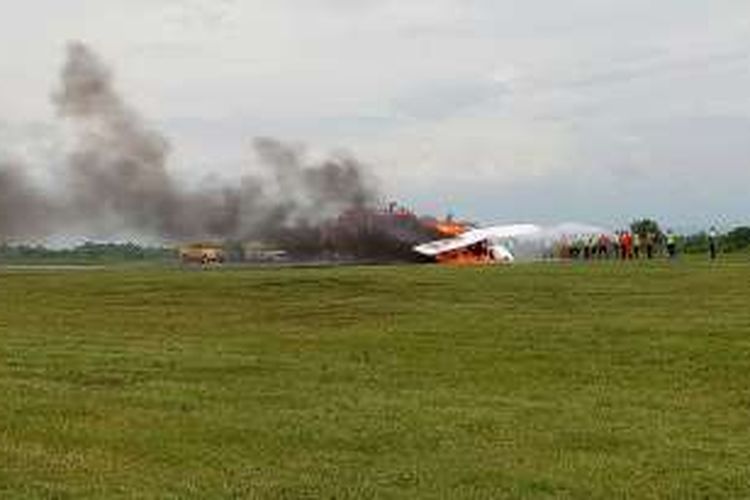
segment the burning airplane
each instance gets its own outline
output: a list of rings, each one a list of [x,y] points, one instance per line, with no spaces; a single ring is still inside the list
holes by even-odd
[[[456,236],[439,239],[413,246],[413,251],[434,262],[448,264],[475,264],[510,263],[519,259],[528,260],[563,257],[569,256],[569,249],[580,242],[598,247],[606,242],[614,241],[616,237],[611,231],[595,226],[576,223],[566,223],[555,226],[545,227],[533,224],[513,224],[466,230]]]

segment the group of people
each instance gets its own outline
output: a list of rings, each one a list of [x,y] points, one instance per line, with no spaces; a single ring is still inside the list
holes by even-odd
[[[586,260],[595,259],[611,259],[630,260],[643,258],[648,259],[654,259],[661,242],[659,236],[651,232],[642,234],[626,230],[620,230],[613,234],[583,235],[561,243],[558,253],[560,257]],[[676,253],[676,238],[670,230],[664,237],[665,246],[670,257],[674,257]]]
[[[624,260],[651,259],[665,251],[669,259],[674,259],[678,252],[678,239],[675,233],[669,229],[665,234],[650,232],[640,233],[627,230],[619,230],[612,234],[597,234],[581,235],[564,240],[556,246],[555,257],[586,260],[597,259],[615,259]],[[719,234],[714,226],[706,234],[709,259],[713,260],[717,258],[719,243]]]

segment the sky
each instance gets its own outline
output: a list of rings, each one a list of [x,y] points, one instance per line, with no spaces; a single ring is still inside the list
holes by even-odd
[[[171,141],[170,168],[191,180],[209,173],[232,180],[252,162],[252,137],[269,136],[305,145],[312,155],[332,151],[348,151],[370,166],[387,195],[421,212],[454,214],[486,223],[583,221],[616,227],[638,217],[652,217],[678,228],[750,223],[750,2],[743,0],[339,0],[29,0],[22,2],[0,1],[4,14],[0,19],[0,157],[22,158],[41,178],[65,157],[66,133],[50,103],[69,40],[84,41],[112,67],[119,90],[139,112]]]

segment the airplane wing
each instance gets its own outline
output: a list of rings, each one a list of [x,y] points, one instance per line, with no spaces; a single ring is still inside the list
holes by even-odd
[[[466,232],[456,237],[438,240],[415,246],[413,250],[423,255],[430,257],[434,257],[441,254],[461,249],[485,240],[494,240],[512,238],[537,232],[541,229],[537,226],[529,224],[516,224],[514,225],[496,226],[492,227],[472,230]]]
[[[457,237],[438,240],[415,246],[413,250],[425,256],[432,257],[448,252],[461,249],[480,242],[488,237],[480,230],[473,230],[462,234]]]

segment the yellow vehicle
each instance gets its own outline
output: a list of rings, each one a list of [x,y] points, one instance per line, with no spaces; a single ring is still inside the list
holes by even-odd
[[[203,265],[220,264],[225,261],[225,251],[221,245],[206,243],[194,243],[179,248],[180,261],[185,264],[199,264]]]

